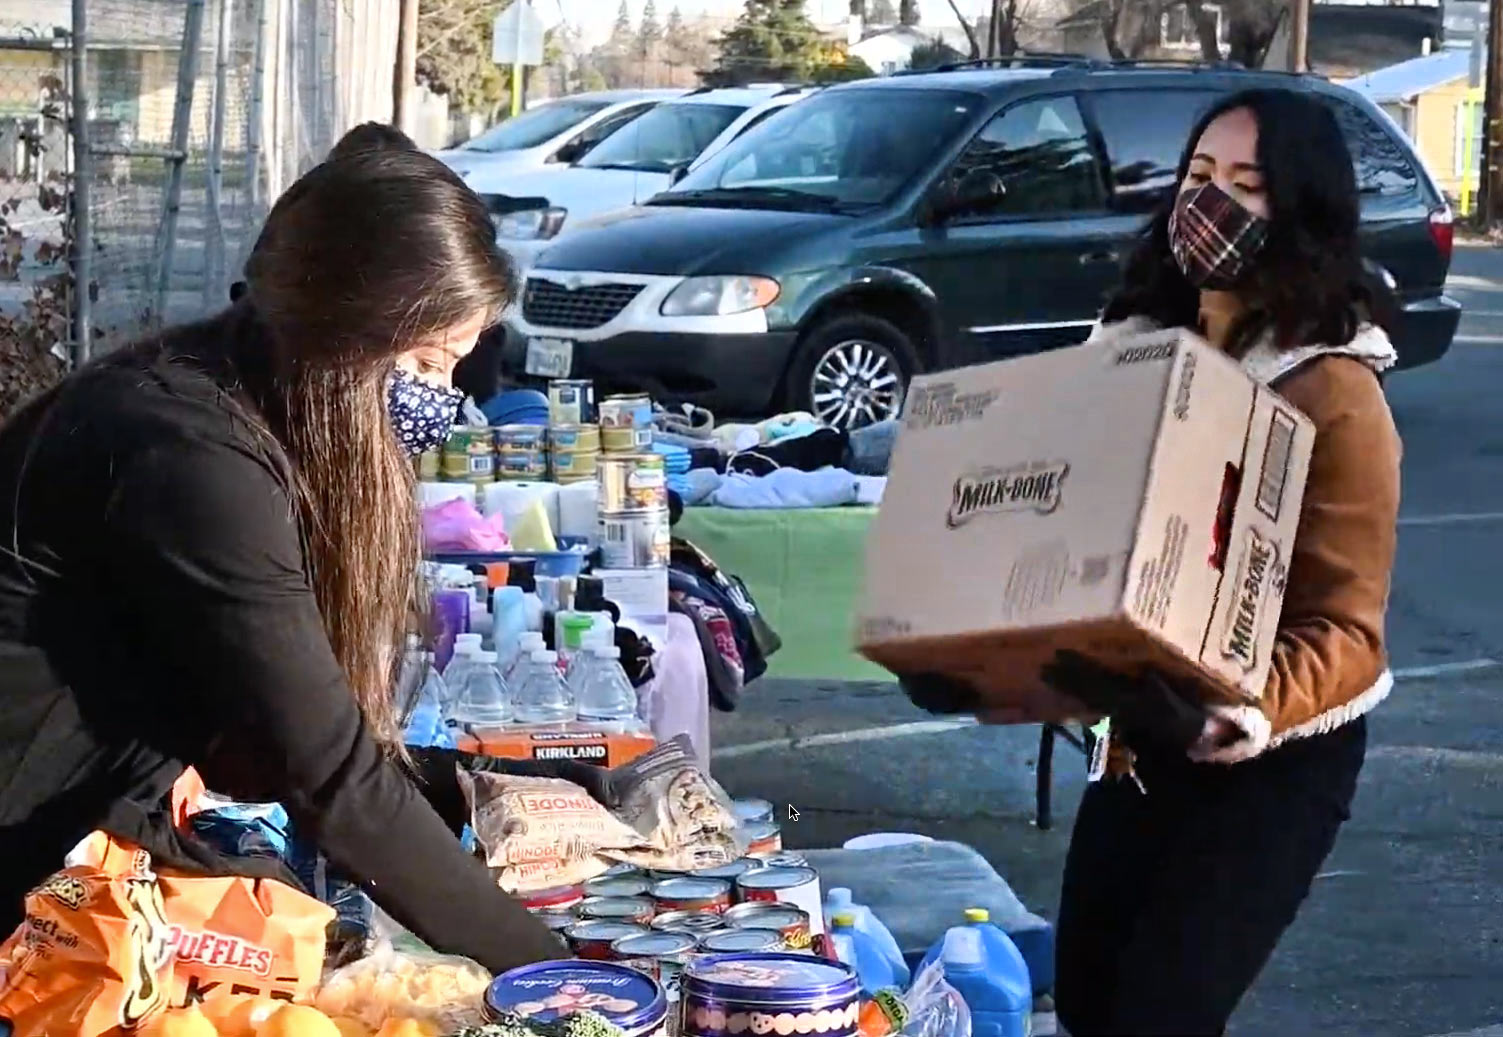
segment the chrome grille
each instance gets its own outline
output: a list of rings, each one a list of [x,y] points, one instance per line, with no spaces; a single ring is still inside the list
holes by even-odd
[[[529,277],[526,282],[523,301],[523,314],[528,323],[538,327],[572,329],[591,329],[603,325],[618,315],[641,291],[643,286],[639,284],[613,283],[584,285],[572,290],[564,285],[541,277]]]

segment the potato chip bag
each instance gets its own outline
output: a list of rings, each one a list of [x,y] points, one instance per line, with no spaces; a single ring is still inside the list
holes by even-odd
[[[54,874],[26,897],[24,922],[0,947],[0,1017],[10,1020],[14,1037],[92,1037],[135,1028],[168,1006],[172,969],[171,931],[148,853],[120,845],[96,863],[70,866]]]

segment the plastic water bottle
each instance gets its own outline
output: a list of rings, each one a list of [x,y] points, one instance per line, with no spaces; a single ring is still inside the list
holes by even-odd
[[[566,722],[575,719],[575,706],[573,696],[558,670],[556,653],[544,649],[532,653],[526,674],[514,697],[514,714],[518,723],[531,724],[549,724]]]
[[[525,669],[530,667],[532,654],[546,648],[541,632],[527,631],[521,635],[518,651],[510,669],[504,670],[503,675],[509,686],[515,689],[520,687]]]
[[[636,722],[638,705],[636,693],[620,664],[621,650],[615,646],[597,646],[590,648],[591,660],[585,673],[575,687],[577,712],[580,719],[599,721]]]
[[[445,723],[444,704],[448,698],[448,692],[430,654],[423,652],[426,674],[418,696],[418,701],[404,732],[404,740],[407,744],[419,747],[454,748],[454,743]]]
[[[451,715],[453,720],[461,726],[469,728],[494,728],[502,726],[512,718],[512,707],[506,684],[497,670],[495,652],[478,652],[470,655],[466,660],[468,664],[464,672],[464,683],[453,692],[455,705]]]
[[[893,973],[896,987],[906,988],[911,980],[911,974],[900,947],[890,931],[867,906],[854,902],[851,890],[844,887],[832,887],[827,892],[824,908],[826,919],[832,926],[834,916],[838,913],[852,913],[855,917],[855,926],[877,947]]]
[[[852,967],[859,976],[863,993],[869,997],[881,990],[895,988],[902,986],[877,942],[857,927],[857,914],[851,911],[836,912],[831,920],[830,943],[838,960]]]
[[[445,721],[453,723],[459,722],[455,714],[460,692],[475,665],[475,660],[481,650],[478,644],[473,641],[455,642],[454,653],[447,667],[443,672],[443,679],[447,694],[440,704]],[[476,635],[460,635],[468,638]]]
[[[941,960],[946,981],[959,992],[972,1013],[972,1037],[1027,1037],[1031,1030],[1033,991],[1027,966],[1018,950],[1006,933],[990,923],[988,911],[973,908],[966,911],[967,925],[952,927],[924,961]]]

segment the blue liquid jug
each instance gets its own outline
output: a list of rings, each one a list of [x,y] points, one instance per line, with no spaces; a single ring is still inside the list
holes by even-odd
[[[1017,948],[1005,932],[990,923],[988,911],[973,908],[965,911],[966,925],[951,928],[925,958],[925,965],[937,960],[942,963],[946,980],[962,996],[971,1012],[973,1037],[1027,1037],[1031,1032],[1033,993],[1028,968]]]

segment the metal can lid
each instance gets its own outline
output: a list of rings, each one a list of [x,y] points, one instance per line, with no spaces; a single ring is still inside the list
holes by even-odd
[[[669,900],[714,900],[728,896],[731,889],[730,882],[722,879],[704,878],[686,876],[661,880],[653,885],[651,892],[654,898]]]
[[[747,838],[753,843],[778,836],[782,830],[775,821],[752,821],[743,825],[742,830]]]
[[[623,938],[614,942],[612,948],[613,952],[623,957],[660,957],[687,953],[693,950],[697,944],[696,937],[690,933],[671,931],[656,931]]]
[[[808,913],[796,907],[779,903],[759,902],[738,905],[725,913],[725,921],[733,928],[782,930],[794,926],[806,926],[811,922]]]
[[[724,864],[698,869],[690,873],[692,877],[732,881],[745,873],[766,866],[761,862],[751,857],[742,857]]]
[[[605,896],[596,896],[585,899],[578,907],[578,914],[582,918],[608,920],[641,918],[645,915],[650,917],[654,910],[653,902],[645,897]]]
[[[795,852],[785,851],[780,851],[765,856],[757,862],[764,867],[787,868],[808,867],[808,859],[803,855]]]
[[[745,929],[729,928],[705,934],[699,941],[699,950],[708,953],[757,953],[781,950],[784,944],[779,933],[769,929]]]
[[[639,935],[648,931],[647,927],[633,923],[610,920],[585,920],[569,927],[564,931],[566,938],[572,941],[611,942],[628,936]]]
[[[859,996],[860,986],[856,973],[850,966],[814,956],[791,953],[710,954],[691,960],[684,970],[682,981],[685,999],[695,995],[733,999],[743,1002],[765,1002],[814,1001],[835,1004],[851,1001]]]
[[[541,910],[578,903],[584,895],[582,886],[573,885],[549,888],[525,894],[521,898],[524,906],[530,910]]]
[[[639,897],[649,892],[652,883],[646,877],[638,874],[608,875],[585,882],[583,892],[586,897]],[[588,617],[567,617],[564,621],[566,626],[577,621],[583,623],[582,629],[588,629],[594,622]]]
[[[553,932],[563,934],[567,930],[579,923],[579,918],[570,911],[564,910],[549,910],[535,913],[535,917]]]
[[[763,799],[749,798],[735,800],[732,805],[734,813],[738,820],[744,823],[764,821],[772,821],[774,817],[774,808],[772,803]]]
[[[515,1012],[538,1022],[551,1022],[579,1010],[578,1001],[582,995],[596,994],[592,1008],[630,1035],[652,1033],[667,1015],[667,1001],[661,987],[649,976],[618,963],[595,961],[552,961],[531,964],[504,973],[492,982],[484,997],[486,1008],[493,1014]]]
[[[687,932],[693,934],[700,934],[724,927],[724,922],[719,914],[711,912],[679,911],[670,911],[658,915],[651,923],[654,930]]]
[[[736,882],[744,889],[775,890],[795,888],[818,880],[818,875],[811,867],[767,867],[743,874]]]

